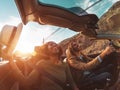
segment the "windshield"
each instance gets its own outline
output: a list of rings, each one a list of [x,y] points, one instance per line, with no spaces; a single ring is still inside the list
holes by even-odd
[[[44,4],[55,5],[61,7],[63,7],[72,11],[75,13],[75,12],[79,12],[78,8],[79,10],[80,8],[84,10],[89,13],[95,14],[99,17],[101,17],[114,3],[118,0],[39,0],[39,2]]]
[[[29,51],[34,49],[34,46],[36,46],[40,45],[44,42],[50,41],[54,41],[58,43],[64,40],[77,34],[79,34],[78,33],[67,28],[58,27],[56,26],[46,25],[42,25],[35,22],[29,22],[28,24],[23,26],[22,34],[21,35],[16,49],[18,50],[25,51]],[[95,14],[100,18],[106,12],[107,12],[110,7],[119,0],[38,0],[40,3],[50,5],[58,6],[66,9],[71,11],[72,12],[76,14],[81,15],[81,11],[83,15],[88,13],[91,14]],[[7,25],[6,24],[10,25],[14,25],[16,26],[21,22],[20,15],[18,12],[17,8],[15,4],[14,0],[8,0],[10,1],[9,3],[5,0],[3,0],[3,3],[0,3],[0,8],[4,8],[6,10],[2,10],[0,16],[1,20],[0,21],[0,29],[2,29],[3,25]],[[105,23],[102,24],[105,25]],[[119,30],[118,27],[117,30]],[[118,10],[119,11],[120,13],[120,10]],[[119,18],[118,20],[120,20]],[[4,17],[6,18],[3,18]],[[119,33],[120,35],[120,32]]]
[[[100,19],[101,17],[101,16],[107,12],[112,6],[114,3],[118,1],[119,0],[39,0],[39,2],[43,4],[50,5],[54,6],[61,7],[70,11],[76,14],[82,16],[80,15],[84,15],[88,13],[91,14],[96,14]],[[105,27],[105,28],[101,28],[101,30],[96,30],[97,33],[104,34],[102,33],[107,34],[120,34],[120,30],[115,28],[114,29],[108,28],[111,27],[107,24],[110,23],[109,21],[108,23],[105,19],[104,21],[100,22],[101,23],[100,26]],[[104,29],[107,27],[108,27],[107,29],[109,30],[102,30]],[[113,15],[112,13],[109,14]],[[111,23],[115,23],[113,22],[111,22]],[[109,16],[108,18],[110,18]],[[104,26],[105,25],[107,26]]]

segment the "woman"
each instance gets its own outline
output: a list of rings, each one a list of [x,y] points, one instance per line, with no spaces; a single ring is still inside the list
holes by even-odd
[[[68,80],[73,89],[74,90],[78,90],[78,89],[75,84],[72,78],[69,68],[66,63],[63,63],[61,59],[62,51],[61,47],[57,44],[54,42],[51,41],[46,43],[41,46],[35,48],[35,50],[37,54],[37,60],[38,58],[36,65],[35,63],[34,68],[32,72],[26,77],[21,73],[15,64],[11,59],[10,63],[12,68],[15,72],[14,71],[14,76],[15,76],[17,81],[25,87],[29,87],[35,83],[36,82],[37,82],[39,77],[40,77],[39,82],[40,82],[40,86],[39,89],[42,90],[63,90],[63,86],[66,84],[66,80]],[[63,85],[62,87],[59,83],[55,82],[58,81],[62,83],[63,83]],[[54,80],[57,79],[56,81]]]

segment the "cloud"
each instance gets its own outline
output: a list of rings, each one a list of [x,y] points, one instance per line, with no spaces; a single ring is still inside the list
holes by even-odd
[[[4,25],[10,25],[17,26],[21,21],[21,19],[17,17],[13,16],[9,16],[9,18],[5,21],[0,22],[0,31],[1,31]]]
[[[3,27],[3,23],[0,22],[0,32]]]
[[[85,0],[84,4],[86,8],[92,5],[93,3],[94,5],[94,2],[89,0]]]
[[[84,3],[84,7],[88,7],[90,2],[90,0],[85,0]]]
[[[76,2],[76,6],[78,6],[79,8],[79,6],[84,9],[85,9],[93,3],[89,1],[91,0],[87,0],[81,1],[80,0]]]
[[[120,1],[120,0],[108,0],[111,1],[113,3],[118,2],[116,1]]]
[[[27,24],[23,26],[23,29],[20,37],[18,43],[17,48],[20,47],[24,47],[30,45],[32,46],[30,47],[32,47],[36,45],[40,45],[42,43],[43,39],[44,38],[49,37],[47,36],[51,35],[52,31],[53,33],[56,27],[57,30],[58,27],[51,26],[47,25],[41,25],[37,23],[33,22],[31,22],[27,23]],[[6,25],[10,25],[17,26],[20,22],[21,24],[21,19],[17,17],[13,16],[9,16],[9,18],[8,19],[1,22],[0,23],[0,29],[1,31],[5,24]]]
[[[89,13],[95,14],[100,17],[115,3],[116,2],[120,0],[109,0],[105,1],[107,0],[103,0],[101,1],[95,5],[91,8],[86,11]],[[90,4],[93,4],[93,2],[90,2]],[[84,1],[84,3],[85,3],[85,2]],[[94,1],[94,3],[95,3],[95,2]]]
[[[51,33],[55,30],[53,26],[45,25],[41,25],[37,23],[33,22],[30,22],[24,26],[23,29],[19,42],[19,46],[18,47],[21,45],[22,47],[24,42],[25,44],[23,45],[31,45],[31,47],[38,45],[40,45],[42,43],[43,39],[44,38],[49,37],[47,36],[51,35]]]
[[[9,17],[10,21],[6,23],[8,23],[8,24],[17,26],[21,21],[21,19],[17,17],[11,16]]]

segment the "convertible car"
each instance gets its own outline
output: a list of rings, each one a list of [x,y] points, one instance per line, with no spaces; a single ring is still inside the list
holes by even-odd
[[[69,4],[65,6],[63,2],[62,4],[62,0],[58,3],[59,2],[54,2],[54,0],[15,0],[15,2],[22,20],[22,24],[21,22],[17,27],[13,26],[5,25],[2,30],[0,34],[0,61],[1,59],[0,66],[0,90],[13,90],[14,86],[16,85],[16,81],[13,78],[12,73],[13,73],[10,69],[9,60],[10,56],[12,56],[18,40],[22,30],[23,24],[25,25],[29,22],[32,21],[37,22],[42,25],[47,25],[58,26],[59,28],[64,27],[62,28],[67,28],[71,30],[76,32],[80,32],[89,38],[96,41],[102,40],[106,40],[110,41],[108,43],[112,45],[116,48],[117,52],[112,53],[111,55],[106,57],[107,61],[102,63],[103,64],[93,70],[92,71],[92,72],[96,72],[98,70],[102,67],[104,67],[109,64],[112,64],[114,67],[108,71],[112,74],[112,78],[110,78],[106,79],[106,82],[101,82],[104,84],[100,85],[99,86],[98,84],[99,88],[94,87],[94,85],[81,87],[80,90],[118,90],[116,89],[119,83],[119,78],[120,60],[119,62],[120,56],[120,49],[119,51],[120,45],[120,25],[119,27],[120,19],[120,1],[115,3],[112,7],[110,7],[108,11],[103,14],[99,19],[96,14],[89,14],[85,11],[93,6],[102,1],[103,0],[99,0],[94,4],[93,4],[84,10],[80,7],[74,5],[79,2],[68,1],[64,1]],[[24,59],[22,58],[16,58],[15,62],[16,62],[19,68],[24,74],[29,72],[30,71],[26,66],[26,61],[17,59]],[[77,75],[79,71],[70,69],[72,73],[73,71],[73,78],[76,80]],[[87,56],[94,57],[96,56],[100,53],[95,53],[97,54],[90,54]],[[69,88],[65,90],[70,90]],[[19,82],[19,86],[21,85]]]

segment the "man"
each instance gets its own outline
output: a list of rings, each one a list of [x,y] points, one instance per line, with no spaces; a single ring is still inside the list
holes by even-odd
[[[95,84],[99,83],[97,84],[102,84],[102,82],[106,82],[106,79],[111,77],[111,74],[105,71],[106,72],[100,73],[98,75],[94,75],[92,72],[92,74],[88,74],[90,73],[85,71],[89,71],[95,68],[103,62],[103,60],[107,60],[105,59],[104,59],[107,54],[108,56],[111,52],[115,51],[114,47],[110,46],[106,47],[106,48],[100,55],[95,58],[91,60],[90,59],[90,58],[83,54],[82,53],[80,50],[82,48],[77,43],[73,41],[68,47],[67,51],[66,49],[66,54],[68,61],[69,65],[74,69],[78,69],[76,70],[80,72],[79,75],[79,79],[77,79],[77,83],[80,87],[79,88],[88,87],[86,86],[95,85],[93,86],[94,90],[96,86],[96,88],[99,87]],[[84,58],[88,60],[85,63],[84,60],[82,62],[83,57]],[[108,68],[112,67],[110,66],[106,67]],[[86,73],[86,77],[85,75]],[[82,80],[79,80],[80,79]]]

